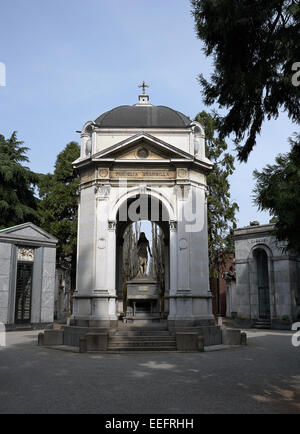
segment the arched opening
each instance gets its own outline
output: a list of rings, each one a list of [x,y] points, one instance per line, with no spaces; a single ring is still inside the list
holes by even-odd
[[[255,258],[257,266],[257,277],[258,291],[259,313],[259,317],[262,319],[271,319],[270,294],[269,269],[268,262],[268,257],[266,252],[262,249],[257,249],[254,253]]]
[[[169,224],[169,214],[162,201],[152,196],[139,194],[123,202],[117,213],[116,238],[116,276],[117,298],[117,313],[119,318],[143,319],[161,319],[166,318],[169,310],[168,302],[170,265],[169,254],[170,233]],[[140,252],[139,243],[143,232],[149,243],[150,251],[146,252],[147,260],[144,276],[140,264],[139,258]],[[136,295],[128,293],[134,291]]]

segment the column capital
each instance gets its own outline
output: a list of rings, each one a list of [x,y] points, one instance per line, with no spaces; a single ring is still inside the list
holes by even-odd
[[[111,190],[111,186],[108,184],[104,185],[97,185],[95,188],[95,193],[98,201],[108,200],[110,195]]]
[[[175,232],[177,231],[177,222],[175,221],[171,221],[170,224],[170,231]]]

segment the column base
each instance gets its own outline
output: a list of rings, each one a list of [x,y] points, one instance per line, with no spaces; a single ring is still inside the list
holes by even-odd
[[[95,328],[99,328],[110,329],[117,328],[118,324],[118,320],[117,317],[113,318],[106,319],[102,318],[101,319],[97,318],[85,318],[75,317],[70,319],[69,324],[72,327],[80,327]]]
[[[215,326],[215,319],[212,313],[212,296],[210,292],[205,295],[183,294],[178,292],[176,295],[169,297],[170,307],[170,313],[168,319],[168,324],[173,328],[204,326]]]
[[[109,295],[75,296],[73,298],[73,311],[74,313],[70,320],[70,325],[76,327],[109,328],[116,328],[118,319],[116,312],[116,296]]]

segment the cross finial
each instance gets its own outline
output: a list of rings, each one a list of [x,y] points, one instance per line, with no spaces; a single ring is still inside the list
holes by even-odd
[[[146,88],[149,88],[150,86],[144,83],[146,82],[144,80],[143,82],[140,86],[139,84],[138,87],[143,89],[143,95],[147,94],[146,93]]]

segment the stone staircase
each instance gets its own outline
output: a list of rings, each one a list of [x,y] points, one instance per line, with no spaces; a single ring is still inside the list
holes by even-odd
[[[257,319],[255,322],[253,327],[256,329],[271,329],[272,325],[271,320],[269,319]]]
[[[121,330],[109,335],[108,351],[118,352],[155,351],[177,351],[176,342],[176,337],[167,330],[160,330],[153,328],[146,329],[130,328],[127,330]]]

